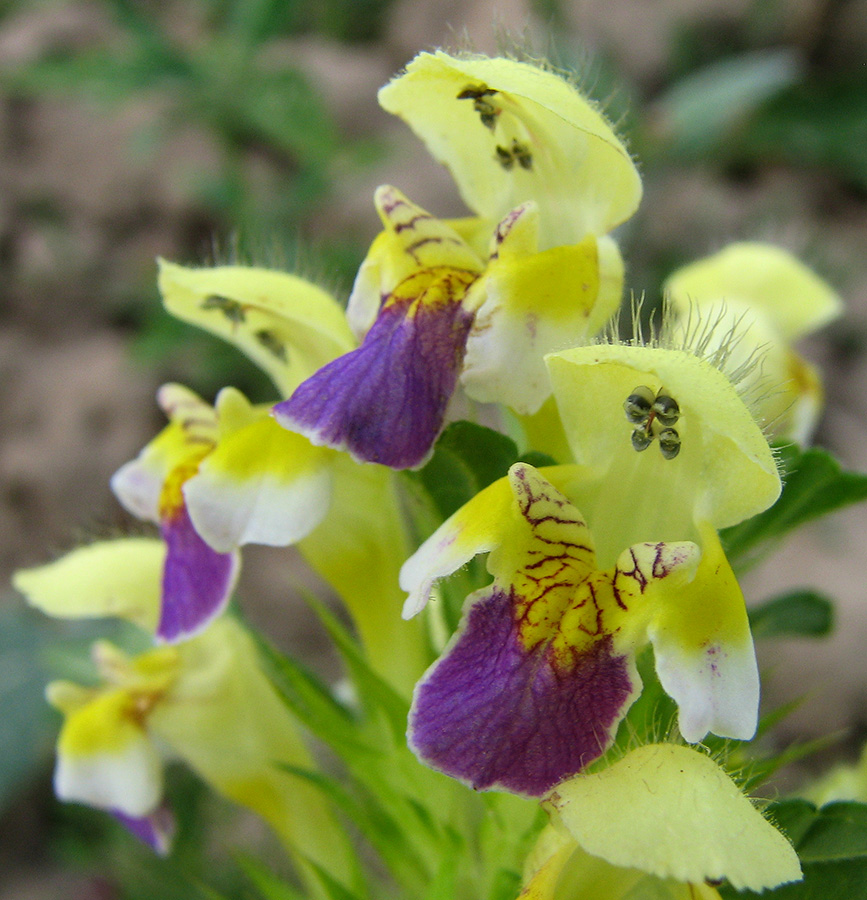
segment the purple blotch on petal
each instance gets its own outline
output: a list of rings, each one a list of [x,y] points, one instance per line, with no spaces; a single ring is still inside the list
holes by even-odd
[[[409,741],[415,753],[429,765],[480,790],[495,788],[530,796],[541,796],[562,780],[577,773],[605,751],[635,689],[625,656],[613,656],[611,636],[605,636],[573,656],[566,667],[553,660],[549,643],[543,641],[530,650],[521,644],[513,611],[514,595],[495,588],[480,597],[467,612],[465,627],[452,645],[417,686],[410,716]]]
[[[162,533],[167,545],[167,552],[162,581],[162,604],[157,636],[168,643],[191,637],[200,631],[225,608],[235,583],[238,569],[238,557],[236,552],[220,553],[213,549],[197,534],[184,505],[162,522]]]
[[[170,849],[176,829],[176,823],[173,814],[166,806],[156,808],[154,812],[142,817],[131,816],[118,810],[111,810],[112,815],[133,835],[148,845],[157,853],[162,856],[167,855]]]
[[[462,366],[468,333],[474,318],[459,303],[465,289],[466,274],[461,278],[454,274],[455,288],[447,284],[445,290],[454,290],[455,300],[427,304],[422,300],[394,300],[384,305],[361,346],[326,365],[296,389],[290,398],[274,407],[274,415],[283,426],[306,435],[313,443],[346,450],[359,461],[380,463],[399,470],[422,465],[442,427],[446,410]]]

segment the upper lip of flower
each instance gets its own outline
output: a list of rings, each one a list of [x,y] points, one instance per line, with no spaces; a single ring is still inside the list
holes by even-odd
[[[717,529],[738,523],[769,507],[779,495],[781,484],[773,453],[767,440],[735,386],[724,372],[689,348],[614,344],[598,344],[550,354],[546,359],[565,432],[576,461],[595,472],[600,482],[595,499],[587,499],[584,511],[592,523],[599,520],[604,506],[606,521],[634,521],[636,529],[623,528],[602,555],[609,562],[621,548],[637,540],[654,539],[649,520],[656,519],[656,535],[694,536],[696,523],[707,522]],[[637,426],[624,414],[624,402],[640,387],[656,395],[661,390],[678,405],[676,458],[666,458],[656,448],[637,453],[631,437]],[[655,429],[647,436],[652,439],[659,432]],[[638,508],[648,512],[643,520]]]
[[[428,147],[432,154],[449,168],[468,207],[494,223],[512,208],[529,199],[537,201],[543,213],[542,248],[578,242],[588,234],[602,235],[633,214],[641,198],[641,180],[626,148],[596,108],[564,76],[535,64],[502,58],[489,59],[471,55],[453,56],[441,51],[419,54],[403,72],[378,92],[380,105],[404,119]]]

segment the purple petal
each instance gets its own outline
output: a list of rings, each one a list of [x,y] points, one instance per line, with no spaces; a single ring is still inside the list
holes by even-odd
[[[118,810],[111,810],[112,815],[130,832],[136,837],[148,845],[160,855],[164,856],[169,852],[175,834],[176,824],[173,814],[167,807],[159,807],[151,814],[141,817],[130,816]]]
[[[612,654],[612,638],[606,635],[571,655],[567,664],[555,659],[546,640],[529,650],[520,641],[513,594],[494,587],[488,595],[481,595],[466,614],[464,630],[417,687],[410,716],[409,743],[424,762],[481,790],[495,788],[530,796],[542,796],[560,781],[580,771],[605,751],[638,686],[629,658]]]
[[[181,506],[162,522],[162,533],[168,547],[162,582],[162,604],[157,636],[168,643],[188,638],[200,631],[224,609],[235,583],[238,571],[238,557],[236,552],[219,553],[211,548],[194,529],[185,506]]]
[[[443,267],[443,271],[425,270],[405,280],[385,304],[360,347],[329,363],[297,388],[291,397],[273,408],[277,420],[286,427],[306,435],[313,443],[347,450],[359,461],[380,463],[398,469],[418,466],[425,460],[442,427],[446,409],[462,367],[467,337],[474,317],[460,304],[475,274]]]

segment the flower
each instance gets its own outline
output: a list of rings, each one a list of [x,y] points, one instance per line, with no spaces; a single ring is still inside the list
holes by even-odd
[[[460,380],[469,395],[478,401],[501,401],[523,411],[535,411],[551,392],[542,357],[549,350],[598,332],[619,304],[622,282],[622,263],[615,244],[608,237],[590,237],[580,243],[537,252],[539,215],[532,201],[512,211],[498,226],[486,264],[451,225],[436,219],[392,187],[379,188],[375,200],[386,230],[375,240],[357,278],[347,313],[362,336],[361,345],[318,371],[273,411],[279,422],[308,436],[313,443],[347,450],[355,459],[401,468],[417,467],[425,461],[445,421],[447,406]]]
[[[327,454],[281,428],[268,416],[268,406],[254,407],[235,388],[221,391],[214,408],[183,386],[172,384],[161,387],[157,399],[170,424],[131,462],[122,467],[112,479],[112,488],[125,507],[138,517],[158,523],[168,546],[163,577],[163,602],[156,634],[168,642],[193,636],[223,609],[234,585],[240,563],[235,549],[249,542],[282,546],[298,540],[318,525],[329,507],[331,486]],[[264,368],[281,390],[289,391],[324,361],[351,345],[352,339],[343,315],[333,298],[314,285],[289,274],[232,265],[192,271],[161,260],[159,281],[166,305],[172,313],[229,339]]]
[[[332,449],[313,446],[305,437],[282,428],[271,415],[270,404],[253,405],[234,387],[221,390],[213,407],[179,384],[162,387],[157,398],[171,420],[168,426],[111,480],[122,503],[138,517],[159,522],[168,543],[163,579],[163,602],[157,633],[163,640],[176,641],[196,634],[225,607],[237,570],[238,548],[250,542],[280,547],[297,542],[303,555],[346,601],[372,662],[397,688],[406,693],[424,666],[423,634],[399,621],[397,613],[401,600],[396,577],[406,539],[391,471],[378,466],[361,467]],[[159,285],[167,308],[176,316],[211,331],[243,350],[269,374],[284,396],[318,367],[355,344],[343,311],[329,293],[293,275],[265,269],[236,266],[190,269],[161,261]],[[368,577],[359,581],[352,569],[363,565]]]
[[[609,747],[618,724],[641,689],[634,662],[637,651],[651,642],[660,684],[678,704],[680,732],[690,742],[698,742],[708,732],[748,740],[756,729],[759,693],[758,673],[743,597],[720,545],[716,530],[756,514],[774,502],[782,488],[771,449],[728,376],[702,356],[703,343],[690,347],[595,345],[548,355],[553,391],[576,465],[536,470],[521,463],[459,510],[403,565],[400,584],[410,593],[403,614],[413,616],[426,604],[435,582],[484,551],[494,583],[470,596],[458,631],[416,689],[409,738],[420,759],[480,789],[496,787],[535,796],[588,765]]]
[[[794,342],[840,315],[843,305],[838,295],[802,263],[782,248],[756,242],[743,242],[730,245],[717,253],[683,267],[671,275],[663,288],[676,314],[686,323],[694,315],[720,319],[715,332],[719,338],[734,328],[738,334],[737,346],[731,351],[741,363],[753,355],[760,355],[762,376],[773,387],[757,400],[757,413],[776,438],[807,443],[821,412],[822,390],[819,372],[791,348]]]
[[[157,398],[170,423],[136,458],[116,472],[110,484],[127,510],[143,519],[157,522],[168,547],[163,572],[161,613],[156,632],[161,639],[172,642],[193,636],[219,614],[226,604],[238,574],[239,558],[235,548],[249,542],[280,545],[291,543],[315,528],[329,508],[331,481],[325,455],[302,438],[276,426],[264,407],[257,410],[234,388],[222,390],[213,408],[181,385],[171,384],[161,387]]]
[[[540,64],[502,57],[489,59],[475,54],[453,55],[441,51],[418,54],[397,77],[379,91],[380,106],[406,121],[436,159],[448,167],[466,204],[491,226],[529,199],[538,205],[540,249],[576,244],[589,236],[602,236],[633,215],[641,199],[641,180],[628,151],[601,114],[566,77]]]
[[[132,657],[105,641],[95,644],[92,652],[100,682],[91,688],[64,681],[52,682],[47,691],[49,701],[63,713],[64,721],[58,740],[55,788],[60,799],[80,802],[114,813],[130,830],[164,852],[170,838],[169,816],[163,802],[163,760],[166,748],[225,796],[263,816],[291,848],[323,864],[343,866],[343,840],[317,790],[280,769],[281,764],[305,768],[313,764],[295,722],[262,669],[254,641],[235,619],[223,615],[194,637],[177,645],[156,647]],[[159,610],[161,572],[167,548],[159,539],[138,538],[94,543],[48,565],[16,573],[14,582],[33,605],[51,615],[66,617],[118,615],[150,630]]]
[[[313,443],[347,450],[355,459],[401,468],[417,465],[426,457],[439,432],[462,365],[466,342],[477,304],[473,289],[484,264],[450,227],[409,202],[401,193],[388,188],[377,191],[377,205],[391,239],[378,252],[380,267],[389,285],[375,290],[376,301],[383,306],[359,347],[328,364],[300,386],[288,400],[274,407],[274,415],[283,426],[304,433]]]
[[[316,373],[274,410],[278,420],[319,444],[345,449],[360,461],[377,462],[399,469],[423,465],[442,427],[450,399],[459,381],[473,400],[505,403],[522,413],[534,413],[551,393],[542,358],[548,351],[580,341],[600,329],[619,304],[624,272],[618,249],[606,232],[634,213],[641,196],[640,178],[626,150],[602,117],[566,79],[551,71],[513,59],[455,58],[441,53],[420,55],[379,94],[382,106],[404,118],[451,170],[465,199],[479,217],[448,222],[440,221],[389,185],[379,188],[374,199],[385,229],[374,241],[356,279],[347,314],[362,344]]]
[[[409,743],[421,760],[480,789],[496,788],[538,797],[600,756],[613,740],[617,726],[642,688],[634,657],[648,641],[654,645],[660,682],[679,705],[681,733],[693,743],[709,732],[748,739],[756,728],[758,678],[743,598],[712,528],[702,529],[701,542],[664,540],[626,545],[612,566],[601,566],[595,549],[597,529],[591,529],[570,497],[580,494],[586,472],[574,465],[537,470],[520,462],[446,521],[402,568],[401,584],[410,593],[405,614],[412,615],[424,605],[436,580],[454,571],[478,553],[489,552],[487,566],[494,583],[470,596],[458,631],[417,686],[410,716]]]
[[[628,897],[651,896],[666,900],[709,900],[720,897],[714,886],[726,879],[734,889],[759,891],[802,879],[798,858],[791,844],[760,813],[721,767],[705,754],[676,744],[652,744],[638,747],[608,767],[593,774],[579,775],[559,785],[546,801],[553,818],[530,857],[521,900],[573,900],[587,896],[608,900],[624,900]]]

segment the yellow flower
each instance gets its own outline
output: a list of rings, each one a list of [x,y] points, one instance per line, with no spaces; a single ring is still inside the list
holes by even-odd
[[[492,484],[457,511],[403,565],[400,583],[409,593],[404,615],[414,615],[426,604],[437,581],[457,570],[476,555],[485,552],[492,583],[469,596],[458,631],[415,689],[408,739],[421,760],[480,789],[497,788],[527,795],[541,795],[554,784],[582,770],[609,748],[620,721],[642,689],[634,657],[648,642],[653,645],[659,682],[678,704],[680,731],[688,741],[698,742],[709,732],[742,739],[750,739],[756,728],[759,693],[758,673],[742,594],[712,528],[690,526],[688,535],[657,537],[652,519],[643,532],[634,522],[635,540],[622,546],[614,560],[603,560],[600,548],[608,543],[606,516],[593,519],[582,514],[583,500],[594,496],[596,484],[583,466],[563,466],[538,469],[515,463],[507,477]]]
[[[588,236],[604,235],[633,214],[641,199],[641,180],[628,152],[603,116],[565,77],[540,65],[507,58],[488,58],[470,54],[456,56],[440,51],[420,54],[378,94],[382,108],[402,118],[424,142],[433,156],[448,167],[467,205],[492,226],[529,199],[538,204],[540,249],[578,243]]]
[[[712,884],[726,880],[737,890],[759,891],[802,878],[798,857],[786,838],[763,817],[720,766],[703,753],[670,743],[641,746],[610,766],[593,774],[579,775],[557,786],[548,799],[554,822],[543,833],[528,863],[521,900],[582,900],[586,897],[613,900],[649,895],[664,900],[710,900],[719,896]]]
[[[568,80],[552,70],[506,58],[454,57],[441,52],[420,54],[378,96],[383,107],[405,119],[436,157],[447,164],[475,217],[445,222],[419,207],[392,186],[380,186],[374,199],[385,230],[375,239],[355,281],[347,314],[361,345],[322,368],[274,410],[279,420],[317,444],[347,450],[354,458],[399,469],[423,466],[443,425],[449,400],[460,382],[473,400],[504,403],[522,414],[534,414],[551,394],[543,357],[550,350],[578,342],[598,332],[620,302],[624,265],[609,231],[636,211],[642,184],[628,152],[601,115]]]
[[[280,764],[310,767],[311,759],[294,722],[261,669],[253,641],[234,619],[223,617],[197,637],[177,646],[159,648],[131,658],[107,643],[96,644],[94,654],[103,683],[97,688],[82,688],[68,682],[53,682],[48,689],[48,698],[66,717],[59,737],[55,787],[60,799],[82,802],[132,820],[145,820],[159,811],[162,799],[162,747],[187,763],[221,794],[261,815],[286,842],[287,846],[324,864],[342,866],[344,848],[316,790],[280,770]]]
[[[685,266],[670,276],[663,288],[674,310],[684,324],[697,315],[708,321],[717,319],[717,343],[732,329],[738,334],[737,343],[730,350],[734,364],[745,362],[752,354],[759,357],[765,389],[756,400],[756,412],[775,438],[808,442],[821,411],[822,389],[818,371],[792,349],[794,342],[840,315],[843,306],[840,298],[827,284],[787,251],[769,244],[753,242],[732,244],[716,254]]]

